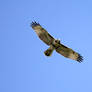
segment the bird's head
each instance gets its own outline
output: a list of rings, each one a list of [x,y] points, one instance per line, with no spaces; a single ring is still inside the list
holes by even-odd
[[[59,43],[60,45],[60,41],[61,40],[57,39],[56,38],[55,43]]]

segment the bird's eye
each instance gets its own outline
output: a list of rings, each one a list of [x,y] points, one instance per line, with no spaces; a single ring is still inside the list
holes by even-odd
[[[55,42],[57,42],[56,39]]]

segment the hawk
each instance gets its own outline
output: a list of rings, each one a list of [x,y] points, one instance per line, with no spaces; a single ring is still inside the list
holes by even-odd
[[[79,62],[82,62],[83,61],[83,57],[81,55],[70,48],[69,48],[61,43],[60,40],[58,40],[51,36],[40,24],[34,21],[34,22],[31,23],[31,26],[34,30],[38,36],[43,42],[49,46],[51,46],[43,53],[47,56],[51,56],[54,50],[58,53],[62,55],[67,58],[69,58],[73,60],[75,60]]]

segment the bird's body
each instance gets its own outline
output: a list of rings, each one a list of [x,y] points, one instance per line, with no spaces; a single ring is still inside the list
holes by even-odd
[[[79,62],[81,62],[83,60],[81,55],[77,53],[71,49],[67,47],[60,43],[60,41],[53,38],[40,24],[35,22],[32,22],[31,26],[35,31],[39,38],[45,43],[50,46],[45,52],[44,52],[46,56],[51,56],[51,55],[55,49],[56,51],[57,52],[65,57],[75,60]]]

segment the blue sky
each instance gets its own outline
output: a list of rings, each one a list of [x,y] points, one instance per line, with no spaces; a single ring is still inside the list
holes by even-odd
[[[0,54],[0,92],[92,92],[92,52],[92,19],[92,0],[0,0]],[[44,54],[43,52],[49,47],[46,45],[41,41],[39,39],[35,33],[30,26],[30,23],[34,20],[35,20],[41,24],[45,29],[47,29],[50,34],[56,38],[60,38],[62,43],[80,53],[84,57],[84,61],[83,63],[79,63],[75,61],[65,58],[55,52],[54,52],[52,56],[47,58]]]

